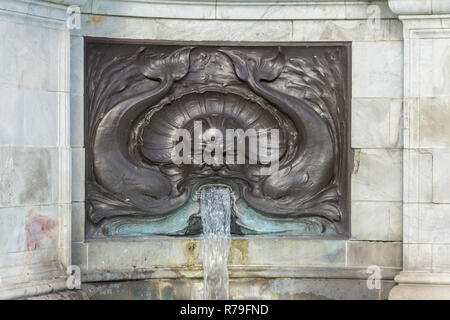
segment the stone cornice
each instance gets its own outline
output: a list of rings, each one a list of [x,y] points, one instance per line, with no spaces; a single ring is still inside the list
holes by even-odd
[[[66,11],[68,6],[67,4],[55,3],[37,0],[2,0],[0,3],[0,15],[8,16],[15,21],[19,22],[36,23],[50,27],[54,27],[59,28],[64,25],[67,17]]]
[[[391,10],[395,13],[400,16],[409,15],[437,15],[450,14],[450,1],[446,0],[389,0],[389,6]]]
[[[68,6],[73,5],[79,6],[83,14],[130,17],[155,18],[191,19],[244,20],[304,20],[308,19],[321,20],[343,20],[347,19],[356,20],[368,19],[376,14],[382,19],[394,19],[398,17],[388,8],[388,0],[380,0],[375,3],[369,0],[365,1],[357,0],[1,0],[0,5],[0,10],[10,10],[7,8],[15,8],[11,11],[18,11],[29,15],[28,7],[41,7],[46,9],[35,9],[40,12],[47,10],[47,8],[59,7],[65,10]]]

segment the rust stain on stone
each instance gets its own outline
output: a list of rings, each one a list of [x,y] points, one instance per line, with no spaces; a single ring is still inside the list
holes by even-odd
[[[98,24],[104,21],[105,19],[104,17],[100,16],[91,16],[90,18],[90,22],[95,23],[93,24]]]
[[[26,233],[26,244],[28,250],[34,250],[38,248],[42,239],[45,238],[49,238],[53,236],[53,231],[57,225],[57,222],[53,219],[49,217],[38,215],[32,216],[33,209],[31,209],[27,212]]]
[[[353,152],[353,162],[352,175],[356,175],[358,173],[360,165],[361,159],[361,149],[354,149]]]

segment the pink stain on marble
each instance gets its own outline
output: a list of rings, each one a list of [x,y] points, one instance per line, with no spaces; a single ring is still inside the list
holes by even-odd
[[[45,238],[49,238],[53,237],[54,233],[53,232],[57,225],[57,222],[52,218],[40,215],[31,215],[33,208],[27,214],[28,217],[26,225],[26,244],[28,250],[34,250],[38,249],[41,241]]]

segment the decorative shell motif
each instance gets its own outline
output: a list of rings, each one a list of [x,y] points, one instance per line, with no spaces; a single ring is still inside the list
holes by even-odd
[[[153,235],[187,235],[200,233],[201,227],[194,202],[195,192],[204,183],[226,184],[234,191],[234,203],[231,229],[237,234],[267,234],[271,233],[330,234],[345,235],[348,230],[348,217],[345,213],[349,205],[348,158],[347,106],[348,90],[346,86],[348,53],[344,47],[306,47],[286,46],[282,48],[266,46],[231,47],[217,46],[186,47],[165,45],[144,47],[106,46],[95,44],[87,49],[86,96],[87,205],[89,221],[94,229],[106,236],[138,234]],[[218,166],[204,164],[175,164],[172,160],[172,149],[180,140],[178,129],[186,129],[196,141],[194,125],[199,120],[202,125],[202,133],[209,129],[219,130],[225,139],[227,129],[255,130],[259,134],[274,129],[279,130],[279,170],[269,176],[256,175],[262,164],[225,164]],[[207,142],[201,141],[202,150]]]
[[[203,133],[209,129],[218,129],[226,139],[226,129],[241,129],[245,132],[249,129],[254,129],[256,133],[265,133],[272,129],[280,130],[280,155],[284,155],[285,143],[283,129],[276,117],[268,110],[264,109],[256,103],[245,99],[235,94],[226,94],[218,92],[206,92],[189,94],[182,97],[165,106],[159,110],[148,115],[142,129],[141,144],[141,152],[148,160],[154,163],[171,163],[171,151],[178,140],[177,129],[187,129],[194,138],[194,121],[201,121]]]

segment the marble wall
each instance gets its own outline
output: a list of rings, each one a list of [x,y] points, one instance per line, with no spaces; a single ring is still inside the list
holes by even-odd
[[[70,187],[70,150],[67,143],[69,138],[68,69],[68,32],[63,28],[64,24],[51,17],[38,17],[31,13],[27,14],[20,2],[5,1],[0,4],[0,69],[2,73],[0,80],[0,187],[0,298],[12,298],[47,292],[65,287],[65,266],[70,262],[70,199],[67,194]],[[27,7],[28,13],[33,8]]]
[[[143,297],[164,298],[185,297],[185,290],[199,287],[198,279],[202,276],[201,242],[195,239],[154,238],[134,240],[86,241],[84,237],[84,170],[83,103],[84,37],[197,41],[278,41],[283,42],[352,41],[352,63],[351,144],[353,154],[351,184],[351,237],[347,239],[310,240],[306,239],[239,238],[233,241],[229,262],[233,297],[252,297],[255,292],[266,298],[305,298],[312,297],[385,299],[394,284],[394,276],[403,270],[397,281],[438,283],[450,271],[449,226],[450,200],[447,164],[450,160],[448,118],[450,27],[448,19],[433,15],[450,12],[445,0],[317,1],[299,0],[271,6],[264,1],[215,1],[85,0],[54,0],[50,3],[36,0],[3,0],[0,4],[0,68],[3,72],[0,81],[2,121],[0,125],[0,244],[0,297],[15,297],[48,291],[52,288],[63,288],[64,265],[71,263],[80,266],[88,294],[92,297],[103,298],[107,285],[91,285],[92,281],[150,279],[140,284],[146,288]],[[66,7],[72,4],[81,6],[81,28],[68,31],[65,27]],[[370,291],[365,284],[369,265],[381,267],[382,287]],[[116,296],[128,297],[129,286],[123,281]],[[166,285],[174,295],[151,295]],[[425,272],[432,274],[425,280],[418,278]],[[328,285],[336,290],[324,290]],[[258,291],[263,286],[271,289]]]
[[[71,32],[71,135],[73,170],[72,199],[73,203],[72,230],[72,261],[82,267],[84,281],[118,280],[122,279],[162,278],[177,279],[181,275],[194,279],[201,276],[201,242],[189,239],[141,239],[137,241],[118,240],[112,241],[84,241],[84,177],[80,174],[84,171],[83,124],[83,36],[137,39],[215,41],[280,41],[284,42],[341,41],[352,41],[352,145],[353,155],[351,231],[351,239],[329,240],[282,239],[234,239],[229,262],[230,275],[237,279],[276,277],[291,277],[299,280],[319,275],[325,279],[344,277],[358,280],[348,285],[360,286],[367,278],[366,267],[372,265],[380,266],[384,280],[382,289],[361,296],[385,298],[393,284],[393,276],[402,269],[402,146],[403,49],[402,24],[389,9],[386,2],[360,2],[349,5],[338,1],[335,6],[320,4],[313,6],[300,1],[295,10],[280,6],[240,6],[240,11],[228,4],[209,12],[207,5],[190,6],[188,19],[166,19],[170,15],[178,18],[176,6],[164,9],[145,2],[134,5],[129,10],[109,1],[92,1],[82,8],[81,28]],[[381,19],[375,21],[369,17],[374,14]],[[360,293],[355,287],[353,298]],[[364,284],[363,290],[370,292]],[[293,286],[291,294],[297,292]]]

